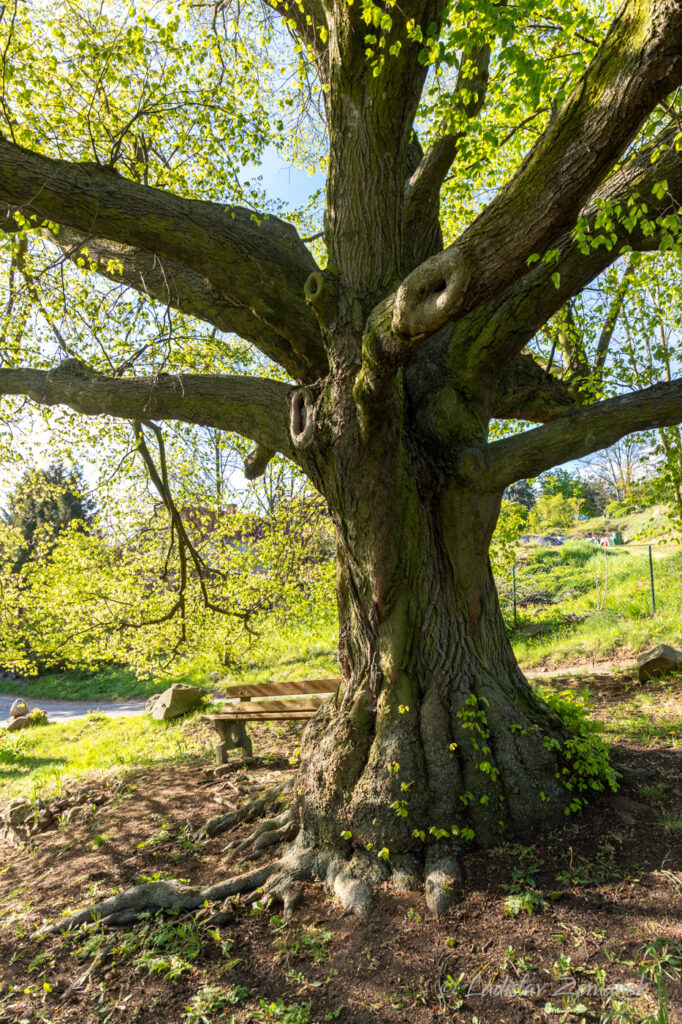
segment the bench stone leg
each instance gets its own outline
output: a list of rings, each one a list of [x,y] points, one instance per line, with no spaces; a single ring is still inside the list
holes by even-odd
[[[245,756],[252,756],[252,741],[246,731],[246,722],[226,722],[216,721],[214,726],[220,737],[220,742],[215,746],[216,762],[219,765],[227,763],[227,752],[231,749],[241,748]]]

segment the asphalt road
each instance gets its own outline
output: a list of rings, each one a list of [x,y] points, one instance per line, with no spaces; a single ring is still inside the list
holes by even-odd
[[[137,715],[145,711],[145,701],[92,702],[85,703],[66,701],[47,700],[40,698],[21,698],[26,700],[29,708],[39,707],[47,712],[49,721],[65,721],[83,717],[90,711],[96,711],[108,716],[115,717]],[[16,697],[8,695],[0,694],[0,722],[5,722],[9,715],[10,708]]]

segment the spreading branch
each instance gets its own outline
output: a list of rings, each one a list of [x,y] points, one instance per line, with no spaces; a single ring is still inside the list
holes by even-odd
[[[421,157],[416,167],[409,176],[405,189],[405,232],[408,238],[413,239],[414,264],[443,249],[442,234],[439,221],[440,189],[455,158],[459,143],[466,133],[466,127],[450,132],[444,124],[440,133]],[[463,54],[456,85],[452,115],[453,119],[462,122],[473,119],[480,111],[484,103],[488,85],[491,50],[488,43],[474,49],[470,55]]]
[[[42,234],[61,249],[74,263],[86,259],[88,265],[96,268],[97,273],[116,283],[124,283],[135,290],[179,311],[205,321],[223,332],[235,334],[252,344],[272,360],[282,365],[294,379],[302,383],[309,383],[328,373],[327,355],[320,338],[310,340],[304,353],[297,352],[289,341],[267,324],[248,307],[220,292],[202,275],[178,262],[162,258],[152,253],[105,239],[88,236],[68,228],[61,228],[55,233],[43,227]]]
[[[509,183],[452,246],[423,263],[402,282],[393,299],[392,329],[408,351],[440,327],[499,294],[526,271],[528,256],[548,250],[575,222],[581,208],[636,135],[645,118],[665,96],[682,83],[682,4],[677,0],[626,0],[591,64]]]
[[[0,395],[24,395],[40,405],[65,405],[84,415],[107,415],[134,421],[173,419],[239,433],[270,450],[279,452],[296,461],[288,430],[288,398],[291,388],[280,382],[249,377],[160,373],[147,378],[115,378],[96,373],[78,359],[67,359],[57,368],[49,371],[29,369],[0,369]]]
[[[598,375],[602,375],[611,342],[623,305],[627,290],[629,286],[634,268],[633,260],[631,258],[627,264],[613,296],[599,339],[593,363],[593,369]]]
[[[457,152],[457,146],[466,131],[462,129],[456,132],[443,131],[428,148],[407,184],[405,192],[406,208],[419,205],[424,198],[438,193]],[[455,88],[453,117],[473,119],[480,111],[484,102],[488,84],[491,48],[486,44],[475,49],[470,56],[462,55],[462,63]]]
[[[213,288],[246,308],[285,339],[304,361],[314,367],[320,344],[319,327],[303,296],[304,282],[317,265],[292,226],[274,216],[259,214],[241,207],[183,198],[162,190],[132,182],[118,175],[113,169],[90,163],[73,163],[44,156],[0,138],[0,201],[7,204],[9,216],[18,209],[26,216],[69,227],[87,236],[94,235],[171,260],[203,276]]]
[[[658,135],[653,143],[618,169],[596,193],[580,214],[585,229],[582,242],[573,232],[566,232],[557,243],[555,258],[548,263],[538,262],[500,296],[458,321],[452,334],[451,358],[457,358],[469,339],[475,337],[475,343],[467,354],[467,372],[473,380],[483,372],[488,376],[501,371],[526,346],[540,328],[591,281],[617,260],[624,251],[656,251],[661,244],[662,232],[655,224],[656,219],[677,212],[682,206],[682,154],[674,144],[679,129],[675,126]],[[635,210],[645,202],[648,212],[629,227],[625,222],[631,201]],[[609,235],[608,243],[593,247],[589,240],[599,234]],[[596,223],[606,213],[610,220],[608,228],[597,228]],[[662,194],[653,192],[654,185],[667,181],[667,190]],[[659,152],[658,159],[652,164],[652,152]]]
[[[475,452],[471,451],[462,456],[461,471],[479,488],[485,490],[500,490],[519,479],[535,477],[551,467],[584,457],[609,446],[630,433],[682,423],[682,379],[668,383],[660,383],[638,392],[613,398],[584,407],[573,409],[549,423],[529,431],[491,444]]]

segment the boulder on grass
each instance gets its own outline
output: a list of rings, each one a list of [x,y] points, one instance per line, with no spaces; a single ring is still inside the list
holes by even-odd
[[[651,678],[675,670],[682,671],[682,651],[664,644],[658,646],[653,649],[638,656],[637,661],[639,678],[640,682],[645,682]]]
[[[7,723],[6,730],[9,732],[16,731],[25,728],[30,727],[31,723],[29,715],[18,717],[10,718]]]
[[[26,702],[22,698],[17,698],[12,705],[9,713],[11,718],[17,718],[25,716],[29,713],[29,708]]]
[[[197,687],[185,684],[174,684],[162,693],[151,696],[147,701],[145,710],[152,718],[158,721],[167,720],[179,717],[201,706],[204,696],[204,691]]]
[[[47,712],[38,708],[35,708],[27,714],[23,714],[9,719],[6,727],[8,731],[14,731],[32,726],[47,725]]]

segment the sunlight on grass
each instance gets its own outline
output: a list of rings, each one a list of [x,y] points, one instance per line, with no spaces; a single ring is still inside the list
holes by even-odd
[[[678,680],[649,681],[646,691],[639,691],[635,688],[623,696],[623,700],[610,709],[605,721],[605,728],[612,738],[628,737],[645,746],[669,747],[678,748],[682,745],[682,707],[680,703],[680,689]]]
[[[0,693],[12,694],[19,691],[28,698],[79,701],[106,701],[144,699],[155,693],[161,692],[176,680],[176,676],[160,676],[154,679],[140,679],[131,670],[120,667],[109,667],[92,673],[73,671],[47,673],[17,685],[13,680],[0,680]],[[206,684],[206,674],[183,665],[182,680],[202,686]]]
[[[307,622],[303,625],[292,624],[280,632],[274,632],[264,636],[245,663],[221,672],[221,684],[265,682],[270,679],[283,680],[296,680],[310,678],[325,678],[338,676],[339,670],[337,658],[338,624],[335,608],[322,608],[314,626]]]
[[[180,722],[156,722],[143,715],[134,717],[113,718],[92,714],[84,718],[61,724],[54,724],[10,734],[0,734],[0,799],[5,800],[17,796],[34,797],[38,792],[59,790],[64,777],[76,778],[100,771],[182,761],[210,753],[211,745],[206,733],[200,727],[197,715],[188,716]]]
[[[610,549],[606,554],[598,549],[585,552],[586,545],[581,544],[559,549],[542,549],[524,560],[518,571],[520,590],[543,593],[543,603],[529,603],[519,608],[517,626],[511,633],[516,655],[523,666],[562,665],[611,656],[633,657],[638,653],[662,642],[682,645],[682,552],[655,558],[656,616],[651,615],[648,554],[633,554],[628,550]],[[508,625],[512,627],[512,618],[505,606]]]

